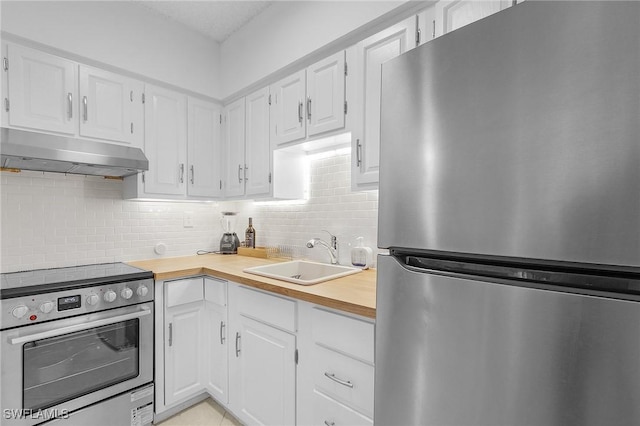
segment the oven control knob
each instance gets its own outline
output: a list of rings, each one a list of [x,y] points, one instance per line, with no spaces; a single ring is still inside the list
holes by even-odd
[[[137,291],[136,291],[138,296],[143,297],[147,295],[148,293],[148,289],[145,285],[138,287]]]
[[[24,305],[19,305],[12,309],[12,315],[16,318],[20,318],[24,316],[28,311],[28,307]]]
[[[133,293],[133,292],[130,288],[126,287],[124,288],[123,288],[121,292],[121,296],[125,299],[129,299],[132,297]]]
[[[39,307],[40,311],[46,314],[46,313],[50,313],[53,309],[54,305],[54,303],[50,301],[45,301],[47,302],[43,302]]]
[[[92,306],[96,305],[99,301],[99,296],[93,293],[87,297],[87,304],[91,306]]]
[[[115,300],[117,296],[115,292],[111,290],[109,290],[105,292],[104,297],[105,302],[109,302],[108,303],[115,301]]]

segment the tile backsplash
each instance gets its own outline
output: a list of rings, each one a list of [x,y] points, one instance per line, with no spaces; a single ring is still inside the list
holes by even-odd
[[[319,237],[328,240],[327,230],[339,237],[341,263],[349,264],[349,249],[356,236],[364,236],[365,245],[376,248],[378,191],[355,193],[350,191],[350,153],[309,157],[310,175],[309,199],[303,202],[256,203],[249,201],[198,203],[128,201],[122,199],[122,182],[98,177],[24,171],[20,173],[1,172],[0,270],[4,272],[154,258],[195,254],[199,250],[218,250],[221,233],[220,211],[231,210],[239,212],[237,231],[241,239],[249,217],[253,217],[258,245],[284,245],[303,247],[310,238]],[[312,259],[328,262],[328,256],[323,248],[305,249],[301,253]],[[167,249],[162,255],[155,252],[161,244]],[[186,217],[191,220],[193,227],[184,227]]]

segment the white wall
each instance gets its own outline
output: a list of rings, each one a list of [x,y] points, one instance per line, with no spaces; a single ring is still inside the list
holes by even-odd
[[[237,230],[242,239],[249,215],[254,218],[258,245],[287,245],[299,247],[312,237],[327,238],[324,228],[338,235],[342,262],[349,264],[349,244],[357,234],[363,236],[367,245],[375,249],[377,232],[377,192],[350,193],[350,153],[328,158],[316,158],[310,162],[310,198],[305,204],[291,205],[287,204],[255,205],[251,202],[189,203],[127,201],[122,199],[122,182],[90,176],[79,176],[25,171],[18,173],[0,172],[0,236],[0,272],[157,258],[153,248],[161,241],[167,245],[166,257],[196,254],[199,249],[218,250],[222,230],[219,223],[220,211],[232,210],[240,212]],[[329,260],[323,248],[303,249],[302,254],[324,262]],[[183,214],[191,212],[194,228],[183,228]]]
[[[403,4],[406,1],[277,1],[221,44],[221,60],[224,66],[222,73],[222,98],[233,94],[297,60],[328,44]]]
[[[122,1],[10,1],[2,0],[1,29],[6,32],[78,55],[211,97],[220,99],[220,47],[217,43],[178,24],[165,19],[134,2]]]

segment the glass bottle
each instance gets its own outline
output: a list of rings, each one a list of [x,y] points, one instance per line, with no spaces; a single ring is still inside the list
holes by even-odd
[[[245,231],[245,247],[251,248],[255,248],[255,230],[253,227],[252,222],[252,218],[249,218],[249,224]]]

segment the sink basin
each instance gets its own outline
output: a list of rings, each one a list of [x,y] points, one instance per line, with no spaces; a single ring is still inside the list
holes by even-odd
[[[303,285],[310,285],[334,279],[361,272],[361,269],[357,268],[328,264],[305,261],[291,261],[287,262],[248,268],[242,270],[245,272],[285,281]]]

